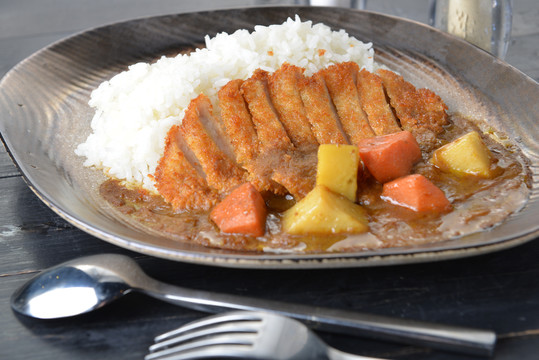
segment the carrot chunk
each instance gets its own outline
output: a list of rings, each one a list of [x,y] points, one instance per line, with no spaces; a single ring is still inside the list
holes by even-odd
[[[234,190],[221,202],[214,207],[210,214],[210,218],[219,228],[223,232],[250,235],[255,237],[264,235],[265,231],[266,216],[267,212],[265,203],[261,195],[252,184],[248,182],[241,185]]]
[[[381,136],[377,136],[361,140],[358,145],[360,156],[365,166],[378,182],[383,183],[409,174],[414,164],[422,158],[421,151],[417,142],[413,135],[408,131],[399,131],[399,132]]]
[[[382,199],[391,203],[411,209],[417,212],[443,212],[451,209],[451,205],[442,190],[435,185],[424,176],[419,174],[412,174],[383,184]]]

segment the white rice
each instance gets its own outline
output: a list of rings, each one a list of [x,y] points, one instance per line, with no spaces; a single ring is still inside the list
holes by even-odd
[[[181,123],[184,110],[192,99],[203,92],[215,102],[217,91],[231,79],[247,79],[257,67],[272,72],[286,62],[305,68],[307,76],[334,63],[353,61],[370,71],[374,70],[372,43],[363,43],[347,34],[344,30],[334,31],[324,24],[314,24],[310,21],[302,22],[298,16],[280,25],[256,26],[254,32],[250,33],[246,30],[239,30],[232,34],[220,33],[213,38],[205,37],[206,48],[171,58],[163,57],[153,64],[139,63],[133,65],[127,70],[102,83],[91,95],[89,103],[96,110],[91,125],[93,133],[74,150],[77,155],[86,157],[85,166],[94,166],[103,170],[110,176],[132,183],[138,183],[150,190],[155,190],[150,174],[154,172],[163,150],[166,133],[172,125]]]

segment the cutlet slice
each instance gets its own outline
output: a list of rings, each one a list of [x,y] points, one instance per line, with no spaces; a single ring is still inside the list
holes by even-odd
[[[180,132],[186,143],[199,162],[205,174],[208,185],[220,192],[228,192],[244,182],[245,182],[245,171],[238,166],[221,150],[210,136],[204,127],[202,117],[212,117],[212,106],[208,97],[202,94],[191,101],[189,106],[186,111],[180,128]]]
[[[305,146],[304,150],[294,150],[280,154],[278,165],[275,169],[273,174],[272,179],[283,185],[296,200],[302,199],[314,188],[316,179],[317,152]]]
[[[263,192],[268,191],[273,193],[282,194],[286,193],[284,188],[271,180],[272,170],[258,165],[257,159],[260,152],[260,146],[258,136],[245,101],[241,93],[241,86],[244,80],[232,80],[220,89],[218,93],[221,116],[224,125],[225,131],[230,141],[238,163],[248,172],[248,179],[259,191]]]
[[[262,70],[257,70],[252,77],[244,81],[241,87],[242,93],[250,111],[258,136],[261,146],[261,150],[256,162],[254,174],[263,174],[270,177],[275,182],[283,186],[286,191],[280,194],[285,194],[287,191],[294,196],[303,197],[303,190],[307,185],[302,184],[307,180],[302,179],[302,172],[300,168],[290,165],[299,162],[299,153],[296,148],[292,143],[274,108],[271,100],[269,96],[268,83],[268,73]]]
[[[338,116],[334,107],[323,77],[319,72],[303,80],[300,89],[301,97],[304,104],[309,122],[310,122],[313,133],[320,144],[348,144],[346,137],[341,128],[339,121]]]
[[[268,77],[268,90],[274,106],[285,129],[292,142],[296,147],[313,146],[319,145],[312,132],[301,97],[298,84],[303,78],[304,69],[287,63],[284,63],[280,68]]]
[[[374,136],[375,134],[370,125],[366,115],[361,106],[356,85],[357,75],[360,67],[354,62],[345,62],[330,66],[320,71],[324,78],[328,90],[337,112],[343,129],[352,144],[358,144],[360,140]]]
[[[218,95],[221,114],[221,118],[239,164],[243,166],[249,163],[255,159],[259,151],[259,140],[246,104],[240,91],[243,80],[238,79],[229,82],[219,90]]]
[[[357,87],[361,104],[363,109],[367,114],[369,123],[376,135],[385,135],[401,131],[400,127],[389,104],[384,91],[382,80],[379,76],[363,69],[358,73],[357,83]]]
[[[262,69],[257,69],[254,74],[241,85],[241,92],[247,104],[263,151],[267,149],[278,149],[285,150],[293,148],[292,143],[274,108],[270,98],[267,83],[268,73]]]
[[[161,195],[176,211],[183,210],[208,210],[218,202],[219,197],[217,192],[209,187],[204,178],[198,174],[196,170],[187,159],[181,149],[179,142],[181,137],[178,125],[174,125],[169,130],[166,136],[164,154],[160,159],[154,175],[155,187]]]
[[[400,121],[402,128],[411,132],[423,149],[427,150],[437,146],[439,141],[436,136],[444,131],[443,126],[448,124],[447,106],[440,97],[430,90],[426,89],[416,89],[414,85],[404,80],[403,77],[391,71],[381,69],[377,71],[381,78],[386,92],[390,99],[390,103]]]

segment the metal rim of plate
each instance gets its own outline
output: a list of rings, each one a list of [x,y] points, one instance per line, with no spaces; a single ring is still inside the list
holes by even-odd
[[[539,225],[534,217],[539,209],[537,180],[539,175],[539,129],[539,84],[516,69],[478,48],[459,39],[417,22],[371,12],[337,8],[311,7],[264,7],[200,12],[144,18],[109,25],[85,31],[56,42],[25,59],[6,74],[0,83],[0,130],[8,151],[30,187],[45,204],[70,223],[92,235],[116,245],[141,253],[172,260],[227,267],[285,269],[374,266],[413,263],[459,258],[505,249],[535,239],[539,234]],[[252,30],[256,24],[267,25],[280,23],[297,14],[304,21],[323,22],[335,30],[344,29],[351,35],[365,42],[372,41],[377,52],[377,59],[391,67],[410,72],[412,79],[420,85],[428,86],[448,100],[450,108],[483,116],[518,145],[529,162],[531,173],[531,194],[526,206],[497,227],[456,239],[413,247],[393,248],[343,253],[297,254],[250,253],[209,248],[164,239],[131,226],[113,212],[96,193],[95,184],[104,176],[93,169],[82,168],[83,160],[72,153],[75,146],[87,137],[92,112],[87,103],[90,91],[101,82],[136,62],[154,60],[164,54],[173,54],[203,43],[204,36],[246,28]]]

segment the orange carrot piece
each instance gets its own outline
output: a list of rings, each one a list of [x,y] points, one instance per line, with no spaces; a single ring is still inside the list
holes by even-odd
[[[252,184],[248,182],[241,185],[235,189],[221,202],[213,208],[210,214],[211,220],[216,223],[219,228],[222,232],[250,235],[255,237],[264,235],[267,212],[265,202],[261,195]]]
[[[382,199],[396,205],[405,207],[413,210],[417,212],[443,212],[451,209],[451,205],[444,192],[435,185],[424,176],[419,174],[412,174],[383,184]]]
[[[421,151],[417,142],[413,135],[408,131],[399,131],[399,132],[381,136],[377,136],[361,140],[358,145],[360,156],[365,166],[378,182],[383,183],[409,174],[414,164],[422,158]]]

